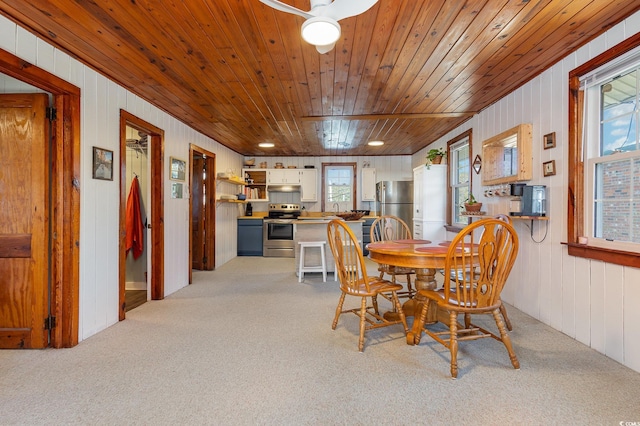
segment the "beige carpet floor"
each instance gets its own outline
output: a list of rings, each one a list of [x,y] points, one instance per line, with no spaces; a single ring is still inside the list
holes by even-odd
[[[127,319],[67,350],[0,350],[0,425],[184,425],[399,425],[420,424],[453,425],[617,425],[627,422],[640,423],[640,375],[509,306],[509,315],[515,327],[511,334],[522,369],[514,371],[503,345],[491,339],[460,344],[459,379],[449,378],[449,352],[424,336],[419,346],[407,346],[401,327],[379,329],[368,334],[364,354],[357,351],[358,320],[355,315],[343,316],[335,332],[330,328],[339,295],[337,282],[322,282],[320,274],[307,275],[300,285],[294,273],[293,259],[240,257],[212,272],[195,272],[194,283],[161,301],[151,301],[127,313]]]

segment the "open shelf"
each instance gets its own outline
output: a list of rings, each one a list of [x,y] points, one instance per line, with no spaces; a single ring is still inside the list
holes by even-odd
[[[550,217],[546,216],[513,216],[506,214],[507,216],[513,220],[531,220],[531,221],[535,220],[548,221]],[[494,217],[491,215],[489,215],[485,213],[481,214],[477,214],[461,213],[460,215],[462,216],[475,218],[479,218]]]
[[[238,186],[237,193],[241,193],[244,192],[245,181],[236,176],[228,178],[220,177],[216,178],[216,183],[225,183]],[[231,199],[221,198],[216,199],[216,203],[224,203],[239,204],[243,204],[247,202],[246,200]]]
[[[241,200],[223,199],[219,199],[215,201],[217,202],[224,203],[234,203],[243,204],[247,202],[246,200]]]
[[[245,193],[247,196],[247,201],[254,202],[267,202],[269,201],[266,189],[267,177],[267,169],[243,169],[243,175],[253,183],[245,183]],[[254,196],[258,194],[258,198]]]
[[[239,178],[217,178],[217,180],[221,182],[225,182],[237,185],[245,185],[245,182]]]

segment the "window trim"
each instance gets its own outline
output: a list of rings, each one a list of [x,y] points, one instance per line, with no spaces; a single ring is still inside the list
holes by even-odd
[[[322,162],[322,177],[321,175],[322,182],[321,186],[322,192],[321,211],[326,211],[327,207],[329,207],[325,205],[325,199],[326,193],[325,189],[326,169],[333,167],[351,167],[353,175],[352,200],[352,209],[356,209],[358,194],[357,187],[358,189],[357,174],[357,163],[353,162],[330,162],[326,163]]]
[[[567,237],[568,255],[592,259],[625,266],[640,267],[640,257],[639,253],[577,244],[578,236],[583,235],[585,215],[584,208],[585,197],[584,176],[585,165],[582,159],[582,145],[581,147],[583,118],[580,112],[584,101],[584,94],[580,89],[580,78],[635,48],[640,46],[640,32],[620,43],[583,64],[569,73],[569,124],[568,135],[569,139],[568,156],[568,186]]]
[[[452,209],[451,171],[451,147],[463,139],[468,138],[469,150],[469,182],[469,189],[470,193],[473,193],[473,166],[472,168],[473,150],[472,129],[470,129],[453,138],[447,142],[447,204],[446,224],[445,227],[448,232],[460,232],[463,228],[457,225],[453,224]],[[471,223],[471,218],[469,218],[467,223]]]

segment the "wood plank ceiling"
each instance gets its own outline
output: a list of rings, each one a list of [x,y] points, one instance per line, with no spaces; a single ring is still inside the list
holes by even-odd
[[[0,0],[0,12],[183,122],[243,155],[386,155],[413,154],[429,144],[640,8],[638,0],[520,0],[382,0],[360,16],[340,20],[342,35],[334,50],[322,55],[300,38],[303,17],[277,11],[256,0],[55,0]],[[309,11],[309,0],[286,0],[290,5]],[[386,145],[375,148],[366,146],[369,140],[384,140]],[[274,149],[258,148],[258,142],[274,142]]]

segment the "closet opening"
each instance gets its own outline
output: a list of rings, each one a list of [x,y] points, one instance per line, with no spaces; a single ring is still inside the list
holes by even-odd
[[[125,247],[126,251],[125,272],[125,311],[129,311],[141,305],[150,300],[150,289],[148,279],[148,253],[149,239],[147,234],[148,224],[148,214],[150,203],[149,181],[150,181],[148,148],[149,136],[146,132],[134,128],[128,125],[126,129],[126,173],[125,186],[127,190]]]

